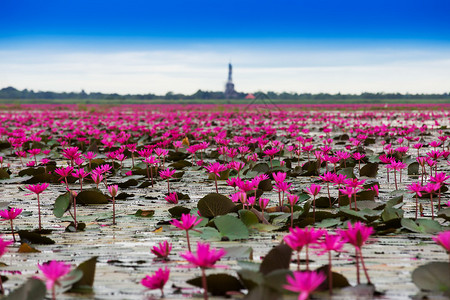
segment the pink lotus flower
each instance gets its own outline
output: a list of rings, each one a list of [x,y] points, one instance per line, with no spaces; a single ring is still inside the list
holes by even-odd
[[[66,184],[66,188],[68,189],[69,188],[67,178],[72,173],[73,169],[73,167],[69,166],[65,168],[59,168],[55,169],[55,173],[61,176],[60,180],[64,179]]]
[[[321,186],[316,184],[311,184],[311,186],[310,187],[305,189],[306,193],[307,193],[313,196],[313,214],[314,224],[315,222],[315,207],[316,207],[315,203],[315,199],[317,195],[320,191],[321,190]]]
[[[164,297],[164,293],[163,289],[169,278],[170,274],[170,270],[166,267],[165,269],[160,268],[152,275],[146,275],[146,277],[141,280],[141,284],[147,288],[151,290],[156,289],[160,289],[161,291],[161,295],[162,299]]]
[[[55,285],[60,285],[60,279],[66,275],[71,271],[71,266],[63,262],[53,260],[43,264],[38,264],[38,267],[43,274],[42,281],[43,279],[46,283],[47,290],[50,290],[52,293],[53,299],[55,299]]]
[[[288,275],[286,278],[288,284],[283,286],[287,290],[295,292],[299,294],[298,300],[307,300],[310,294],[315,290],[325,281],[326,277],[323,273],[318,273],[314,271],[306,271],[302,272],[296,271],[298,272],[293,272],[293,276]]]
[[[416,199],[416,206],[415,215],[415,219],[417,219],[418,213],[418,197],[421,197],[422,195],[421,191],[423,191],[423,188],[419,182],[415,182],[417,183],[413,183],[407,186],[407,189],[411,192],[415,193]]]
[[[182,214],[181,219],[181,221],[174,219],[171,222],[172,225],[182,230],[185,230],[187,239],[188,247],[189,251],[191,251],[190,244],[189,235],[188,231],[192,229],[196,226],[201,222],[201,218],[197,220],[197,217],[193,215],[187,214]]]
[[[169,179],[172,178],[173,174],[175,174],[176,171],[174,170],[170,170],[168,167],[166,170],[162,170],[160,171],[160,175],[162,179],[167,179],[168,194],[169,193],[170,195],[170,184]]]
[[[165,199],[166,201],[171,204],[178,204],[178,196],[176,192],[169,194],[165,197]]]
[[[446,232],[441,232],[436,236],[433,237],[433,239],[437,244],[441,246],[446,250],[449,255],[449,264],[450,262],[450,231],[444,231]]]
[[[322,235],[326,232],[325,230],[306,227],[305,228],[291,227],[289,230],[290,233],[284,237],[284,240],[288,246],[289,246],[295,251],[297,251],[297,260],[298,268],[299,270],[300,259],[299,255],[304,246],[305,247],[306,257],[306,265],[309,270],[309,256],[308,251],[309,245],[317,244]]]
[[[223,249],[218,250],[214,248],[210,248],[210,244],[206,243],[198,242],[197,245],[197,253],[195,254],[190,251],[188,251],[180,255],[182,257],[188,261],[193,267],[198,267],[202,269],[214,268],[217,261],[221,259],[227,252]]]
[[[13,243],[13,241],[8,241],[4,240],[2,236],[0,236],[0,257],[2,257],[7,251],[7,247]],[[4,290],[2,280],[0,276],[0,294],[2,295],[4,294]]]
[[[41,231],[41,220],[40,205],[40,201],[39,194],[40,194],[50,185],[47,183],[41,183],[43,184],[39,184],[26,186],[26,188],[37,195],[38,207],[39,228],[39,231]]]
[[[285,181],[286,177],[287,174],[283,172],[278,172],[276,173],[272,173],[272,176],[276,183],[279,183]]]
[[[215,175],[214,177],[215,181],[216,193],[218,193],[217,180],[218,177],[220,177],[220,172],[227,170],[227,167],[217,162],[216,163],[212,163],[205,167],[208,171],[208,172],[213,174]]]
[[[2,219],[3,220],[9,220],[13,238],[14,242],[16,242],[15,236],[14,234],[13,219],[14,219],[19,215],[20,215],[23,210],[24,209],[18,208],[10,208],[9,210],[5,209],[0,211],[0,216]]]
[[[359,222],[359,221],[352,225],[349,221],[347,224],[348,230],[339,230],[339,233],[344,241],[352,244],[355,248],[356,255],[357,275],[357,281],[360,285],[359,274],[359,261],[360,259],[367,280],[370,285],[370,281],[371,282],[365,266],[363,257],[362,252],[362,247],[366,242],[369,239],[370,235],[374,233],[374,229],[372,227],[368,227],[364,223]]]
[[[167,242],[168,241],[164,241],[155,246],[154,245],[151,249],[151,252],[159,258],[162,259],[167,260],[172,248],[172,244]]]

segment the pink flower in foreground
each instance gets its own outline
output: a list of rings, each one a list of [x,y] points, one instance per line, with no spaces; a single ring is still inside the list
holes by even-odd
[[[178,196],[176,192],[172,193],[171,193],[166,196],[165,199],[168,203],[173,204],[177,204],[178,202]]]
[[[189,235],[188,231],[192,229],[196,226],[201,222],[201,218],[197,220],[197,217],[193,215],[187,214],[182,214],[181,219],[181,221],[174,219],[171,222],[172,225],[182,230],[186,231],[187,242],[188,246],[188,250],[191,251]]]
[[[49,185],[48,183],[41,183],[43,184],[30,185],[26,186],[27,189],[34,193],[38,195],[42,193]]]
[[[151,252],[159,258],[161,259],[165,259],[165,261],[168,257],[172,248],[172,244],[167,242],[168,241],[164,241],[153,247],[151,248]]]
[[[13,219],[14,219],[24,210],[20,208],[10,208],[9,210],[5,209],[0,211],[0,216],[4,221],[9,220],[12,234],[14,242],[16,242],[15,236],[14,234]]]
[[[300,272],[296,271],[298,272],[294,272],[292,277],[288,275],[286,278],[288,284],[283,286],[287,290],[299,293],[298,300],[304,300],[308,299],[310,294],[315,290],[325,281],[326,277],[323,273],[318,273],[314,271],[308,271]]]
[[[167,179],[172,178],[173,174],[177,171],[173,170],[170,170],[168,167],[166,170],[162,170],[160,171],[160,175],[162,179]]]
[[[144,278],[141,280],[141,284],[147,288],[151,290],[156,289],[160,289],[162,294],[161,298],[162,297],[164,297],[164,293],[163,289],[169,278],[170,274],[170,270],[166,267],[165,269],[160,268],[152,275],[148,275]]]
[[[66,275],[70,272],[71,266],[63,262],[53,260],[43,264],[38,264],[38,268],[40,269],[44,276],[43,280],[45,280],[47,289],[52,291],[53,295],[54,293],[55,285],[59,285],[59,279]]]
[[[348,228],[347,230],[340,230],[339,233],[345,242],[352,244],[352,245],[360,250],[367,240],[369,239],[370,235],[374,233],[374,229],[371,227],[367,227],[365,224],[358,221],[352,225],[349,221],[347,224]]]
[[[198,242],[197,245],[197,253],[195,254],[189,251],[186,252],[180,255],[189,262],[192,266],[202,268],[200,269],[214,268],[217,261],[221,259],[226,253],[225,249],[220,249],[210,248],[210,244],[206,243]]]
[[[6,253],[7,249],[8,246],[13,243],[13,241],[9,241],[3,240],[3,239],[0,235],[0,257],[4,255]],[[4,292],[3,285],[1,277],[0,278],[0,292],[3,296]]]
[[[197,220],[197,217],[193,215],[187,214],[182,214],[181,218],[181,222],[175,219],[171,221],[171,224],[175,226],[180,229],[185,230],[189,230],[193,228],[201,222],[201,219]]]
[[[305,189],[306,192],[311,195],[316,196],[320,191],[321,190],[321,186],[316,184],[311,184],[311,186],[310,187]]]
[[[38,205],[38,210],[39,228],[39,232],[41,229],[41,222],[40,205],[40,201],[39,194],[43,192],[49,185],[48,183],[41,183],[43,184],[39,184],[26,186],[27,189],[35,193],[36,193],[37,197]]]
[[[24,209],[18,208],[11,208],[8,210],[9,209],[1,210],[0,213],[0,217],[4,220],[12,220],[16,218],[23,210]]]
[[[117,195],[118,191],[118,185],[110,185],[109,187],[108,185],[108,190],[111,196],[114,197]]]
[[[14,242],[12,241],[8,241],[4,240],[2,236],[0,236],[0,257],[4,255],[6,253],[7,249],[8,246]]]
[[[437,236],[433,237],[433,240],[438,244],[443,247],[446,251],[450,253],[450,231],[446,231],[444,232],[440,232]]]

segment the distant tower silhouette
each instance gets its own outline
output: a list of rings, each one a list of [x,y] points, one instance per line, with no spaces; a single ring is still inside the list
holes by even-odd
[[[232,81],[232,66],[230,62],[228,66],[229,70],[228,75],[228,80],[225,87],[225,98],[228,99],[232,98],[236,98],[238,95],[234,88],[234,84]]]

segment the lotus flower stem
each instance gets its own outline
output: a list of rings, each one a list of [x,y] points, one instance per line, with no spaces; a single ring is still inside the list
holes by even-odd
[[[359,260],[359,256],[358,251],[355,247],[355,252],[356,268],[357,283],[359,286],[360,282],[360,273]]]
[[[367,269],[365,265],[364,260],[362,253],[362,251],[363,250],[359,249],[359,255],[364,272],[365,275],[369,285],[371,284],[371,281],[367,271]]]
[[[205,270],[204,268],[201,268],[202,274],[202,285],[204,292],[204,300],[207,300],[208,299],[207,280]]]

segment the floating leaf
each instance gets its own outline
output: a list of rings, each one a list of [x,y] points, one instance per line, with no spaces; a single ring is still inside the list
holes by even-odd
[[[217,180],[227,180],[229,177],[230,169],[227,169],[227,170],[220,172],[219,173],[220,176],[217,177]],[[214,173],[209,173],[208,178],[210,180],[215,180],[216,176]]]
[[[284,244],[280,244],[272,249],[268,253],[263,260],[260,266],[260,272],[266,275],[276,270],[281,269],[289,269],[290,261],[291,261],[292,249],[288,246]]]
[[[222,237],[218,230],[212,227],[205,227],[201,229],[201,233],[200,234],[194,231],[190,234],[193,236],[199,235],[202,239],[210,241],[219,241],[223,238]]]
[[[383,211],[383,212],[381,215],[382,220],[385,222],[387,222],[396,219],[400,219],[403,217],[404,211],[401,209],[397,209],[387,206]]]
[[[259,182],[258,186],[258,190],[259,189],[263,191],[271,191],[273,188],[273,186],[270,179],[266,179]]]
[[[214,296],[225,296],[229,292],[237,292],[244,288],[240,281],[235,277],[224,273],[219,274],[213,274],[206,276],[207,282],[208,291]],[[202,287],[202,277],[198,277],[193,279],[188,280],[187,283],[197,287]]]
[[[25,230],[19,230],[18,233],[22,242],[34,244],[55,244],[55,241],[47,237],[43,236],[38,233]]]
[[[0,168],[0,180],[7,179],[9,179],[10,178],[10,174],[8,172],[5,168]]]
[[[46,294],[47,290],[44,282],[38,279],[30,278],[25,283],[15,290],[6,296],[1,299],[6,300],[30,300],[28,299],[38,300],[45,299]]]
[[[249,260],[253,260],[253,248],[248,246],[238,246],[234,247],[227,247],[223,249],[226,251],[226,255],[224,257],[237,259],[242,260],[242,259]]]
[[[235,240],[248,239],[249,235],[248,229],[242,221],[235,217],[230,215],[222,215],[224,216],[219,216],[214,219],[214,223],[221,235],[230,239],[231,240]]]
[[[409,219],[404,218],[401,220],[401,224],[404,228],[417,233],[423,233],[434,234],[441,231],[442,230],[442,226],[437,221],[428,219],[419,219],[416,221]]]
[[[450,207],[447,207],[449,208],[442,209],[438,212],[438,216],[439,218],[443,218],[447,221],[450,221]]]
[[[18,253],[39,253],[42,252],[32,247],[28,244],[26,243],[22,243],[18,250]]]
[[[199,209],[201,216],[208,218],[226,214],[230,212],[234,209],[236,205],[227,197],[223,195],[215,193],[210,193],[198,201],[197,208]]]
[[[270,168],[268,164],[266,163],[257,163],[252,169],[253,172],[256,172],[260,174],[269,172]]]
[[[134,196],[134,194],[129,194],[125,192],[122,192],[118,194],[115,199],[118,200],[124,200],[126,199]]]
[[[279,292],[272,289],[263,285],[259,286],[258,286],[250,291],[244,299],[245,300],[278,300],[283,299],[283,295],[279,293]]]
[[[88,190],[84,190],[79,193],[78,194],[76,198],[77,204],[108,204],[108,202],[107,198],[100,190],[96,189],[90,189]]]
[[[372,177],[372,178],[376,177],[378,170],[379,164],[377,163],[368,163],[362,167],[360,172],[360,176]]]
[[[424,265],[417,267],[412,273],[412,279],[415,285],[421,289],[421,290],[432,291],[446,292],[447,295],[450,295],[450,264],[446,262],[431,262]]]
[[[356,178],[356,175],[355,177],[353,170],[355,169],[352,167],[346,167],[348,168],[344,168],[338,171],[337,172],[338,176],[340,174],[348,176],[346,177],[348,178]]]
[[[70,291],[71,292],[91,292],[94,282],[96,267],[97,260],[98,256],[95,256],[81,263],[76,269],[77,270],[81,271],[83,275],[82,275],[81,279],[76,282],[72,287]]]
[[[264,277],[262,273],[258,271],[259,265],[260,264],[253,264],[250,269],[247,267],[238,271],[237,270],[238,275],[242,282],[248,290],[251,290],[263,284],[264,280]],[[239,262],[240,264],[243,262]]]
[[[408,165],[407,174],[410,175],[419,175],[419,164],[418,162],[414,162]]]
[[[259,222],[258,217],[252,212],[248,210],[241,210],[238,212],[241,220],[247,227],[250,227],[251,225],[258,224]]]
[[[143,217],[148,218],[153,217],[153,216],[155,212],[155,210],[144,210],[138,209],[134,215],[137,217]]]
[[[177,170],[181,170],[186,167],[191,167],[192,165],[192,163],[185,160],[180,160],[176,162],[169,165],[169,167],[174,169]]]
[[[172,217],[175,218],[181,218],[182,214],[188,214],[190,213],[190,209],[183,206],[176,206],[174,207],[173,207],[168,210]]]
[[[57,197],[57,198],[55,201],[53,212],[53,213],[57,218],[61,218],[64,214],[69,208],[71,203],[71,195],[68,193],[70,192],[67,192],[63,194]]]
[[[76,229],[75,227],[75,223],[72,221],[65,229],[66,232],[75,232],[84,231],[86,224],[82,222],[78,222],[77,225]]]

